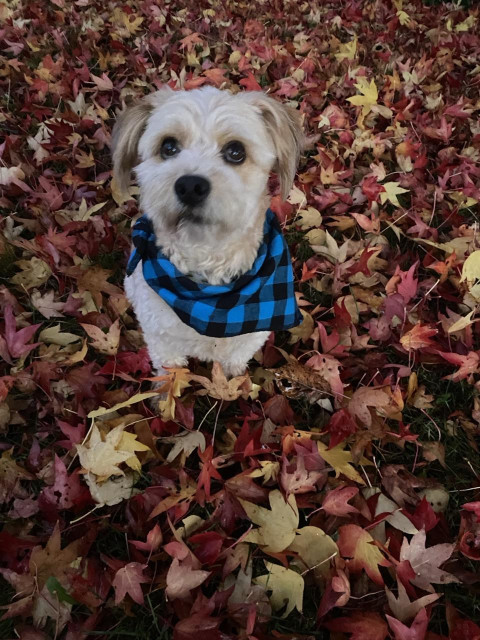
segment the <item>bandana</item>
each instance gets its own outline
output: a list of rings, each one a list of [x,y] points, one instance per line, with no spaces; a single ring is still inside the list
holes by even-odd
[[[157,246],[152,224],[146,216],[142,216],[133,226],[132,237],[134,247],[127,266],[127,275],[131,275],[141,260],[143,276],[150,287],[166,302],[182,321],[202,335],[220,338],[231,337],[254,332],[283,330],[291,328],[301,323],[302,317],[295,300],[293,271],[288,247],[274,214],[269,208],[266,213],[263,241],[251,269],[226,285],[214,285],[196,282],[182,273],[165,257]]]

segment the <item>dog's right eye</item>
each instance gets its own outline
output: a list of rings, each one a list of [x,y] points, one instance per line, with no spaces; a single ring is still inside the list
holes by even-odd
[[[179,143],[176,139],[172,137],[168,137],[163,140],[160,151],[160,154],[163,159],[165,159],[176,155],[181,151]]]

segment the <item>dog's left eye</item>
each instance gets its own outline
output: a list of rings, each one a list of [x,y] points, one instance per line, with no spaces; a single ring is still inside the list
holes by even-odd
[[[234,164],[241,164],[245,160],[246,156],[246,151],[244,146],[241,142],[237,141],[232,141],[223,147],[222,152],[223,157],[226,162]]]
[[[176,155],[181,151],[179,143],[174,137],[168,137],[163,140],[160,151],[162,158],[167,158],[172,157]]]

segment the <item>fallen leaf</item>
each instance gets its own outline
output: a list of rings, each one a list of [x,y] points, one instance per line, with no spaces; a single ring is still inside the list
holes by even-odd
[[[312,526],[305,526],[298,530],[294,538],[293,542],[289,545],[288,549],[297,553],[306,569],[312,570],[317,580],[329,575],[332,562],[339,553],[337,545],[332,538],[325,533],[322,529]]]
[[[142,605],[144,600],[141,584],[151,581],[143,575],[143,571],[147,568],[147,564],[141,564],[137,562],[130,562],[116,572],[112,584],[115,590],[115,604],[117,605],[124,600],[126,593],[130,596],[135,603]]]
[[[388,588],[385,589],[387,597],[388,604],[393,615],[396,619],[402,622],[405,622],[415,617],[420,610],[438,600],[442,596],[436,593],[434,594],[424,596],[416,600],[411,601],[404,586],[400,580],[397,580],[397,584],[398,592],[396,597]]]
[[[262,586],[267,590],[272,592],[270,600],[273,610],[277,611],[285,607],[285,611],[280,618],[285,618],[296,608],[299,613],[302,613],[303,603],[303,599],[304,581],[301,575],[287,568],[268,562],[264,562],[268,573],[254,579],[254,583]]]
[[[411,579],[412,584],[432,594],[434,590],[431,583],[439,584],[460,583],[459,579],[451,574],[440,569],[439,567],[450,558],[455,548],[455,544],[446,543],[440,544],[427,548],[425,547],[426,535],[425,530],[421,530],[412,537],[410,541],[404,538],[400,552],[400,561],[408,560],[415,573],[415,577]]]
[[[260,528],[248,533],[243,541],[262,545],[267,553],[277,553],[283,551],[293,542],[299,522],[299,516],[294,493],[290,494],[286,502],[280,491],[274,490],[269,493],[270,510],[240,499],[243,508],[249,519]]]
[[[378,547],[374,545],[374,540],[368,532],[357,525],[352,524],[339,527],[339,536],[338,545],[341,555],[347,559],[347,565],[350,571],[354,573],[360,572],[363,568],[373,582],[383,587],[384,582],[379,570],[379,566],[386,567],[390,566],[390,562],[385,558]]]

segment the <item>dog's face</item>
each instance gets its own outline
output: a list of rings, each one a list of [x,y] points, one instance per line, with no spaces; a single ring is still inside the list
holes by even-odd
[[[259,92],[242,93],[235,95],[209,87],[188,91],[175,91],[165,88],[145,98],[138,104],[126,110],[115,125],[113,135],[114,177],[121,188],[126,188],[133,167],[139,182],[142,208],[160,228],[171,231],[189,226],[197,230],[213,226],[228,231],[239,228],[247,229],[257,222],[263,203],[269,174],[272,169],[278,172],[283,198],[287,196],[295,175],[302,139],[298,113]]]

